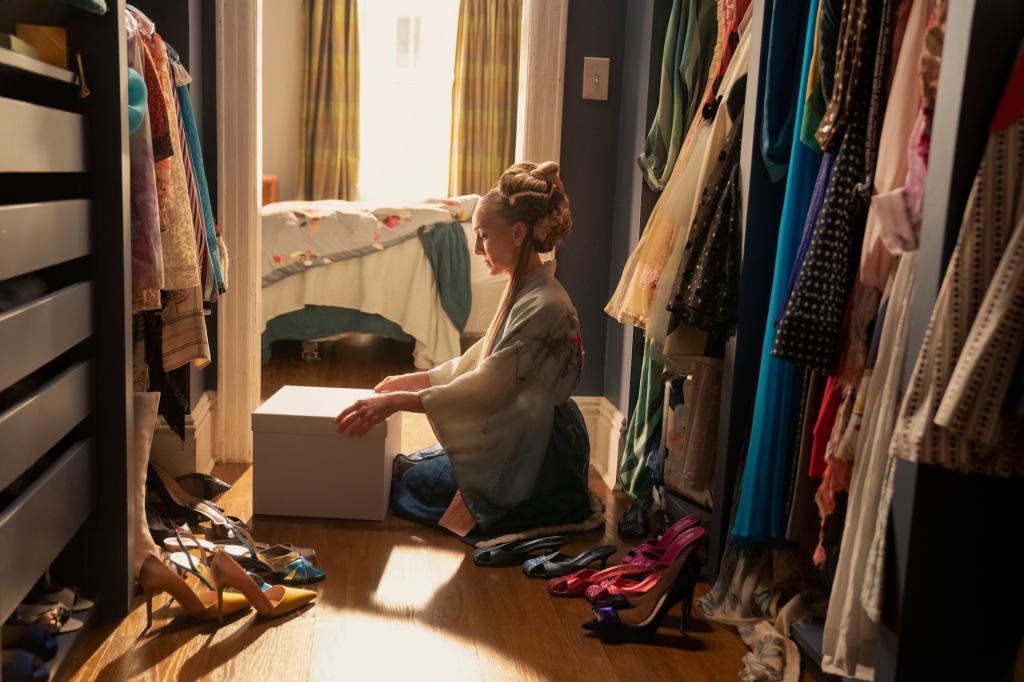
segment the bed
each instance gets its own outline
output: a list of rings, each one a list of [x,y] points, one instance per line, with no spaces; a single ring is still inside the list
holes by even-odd
[[[461,354],[460,338],[484,335],[500,299],[508,276],[492,277],[473,252],[474,237],[470,220],[479,197],[474,195],[394,207],[339,201],[275,202],[263,207],[262,361],[269,362],[274,340],[325,341],[350,332],[370,333],[414,344],[413,360],[416,367],[425,370]]]

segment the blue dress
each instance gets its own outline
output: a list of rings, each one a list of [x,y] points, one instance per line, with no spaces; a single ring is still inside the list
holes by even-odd
[[[787,287],[796,255],[822,154],[799,141],[799,126],[794,126],[789,161],[789,172],[780,224],[771,296],[763,344],[751,433],[741,486],[740,497],[732,532],[732,541],[739,546],[773,543],[784,540],[787,525],[786,508],[791,470],[790,460],[794,451],[798,401],[800,396],[803,368],[772,356],[771,352],[775,335],[775,323],[785,303]],[[812,60],[815,22],[818,0],[809,2],[806,24],[800,86],[796,93],[796,121],[802,120],[809,68]]]

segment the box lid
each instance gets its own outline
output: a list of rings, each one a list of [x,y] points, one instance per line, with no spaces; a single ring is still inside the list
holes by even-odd
[[[284,386],[252,413],[252,431],[266,431],[323,435],[337,433],[335,419],[339,413],[358,400],[374,395],[373,390],[325,387]],[[385,429],[385,424],[377,424],[369,433]]]

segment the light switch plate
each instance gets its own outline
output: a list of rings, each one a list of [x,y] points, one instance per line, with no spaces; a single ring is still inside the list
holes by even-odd
[[[608,100],[609,58],[585,57],[584,64],[583,91],[583,99],[594,100]]]

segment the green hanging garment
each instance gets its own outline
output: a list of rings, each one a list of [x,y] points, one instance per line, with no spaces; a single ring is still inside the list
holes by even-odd
[[[638,159],[645,181],[652,190],[659,192],[666,186],[675,164],[685,135],[695,115],[704,92],[717,35],[716,4],[713,0],[674,0],[666,33],[662,57],[661,77],[658,106],[647,137],[644,150]]]
[[[632,413],[623,444],[619,477],[623,490],[634,497],[649,496],[653,489],[652,472],[648,464],[651,456],[660,445],[663,413],[664,386],[662,365],[655,360],[655,351],[652,340],[647,338],[642,362],[637,403]]]

